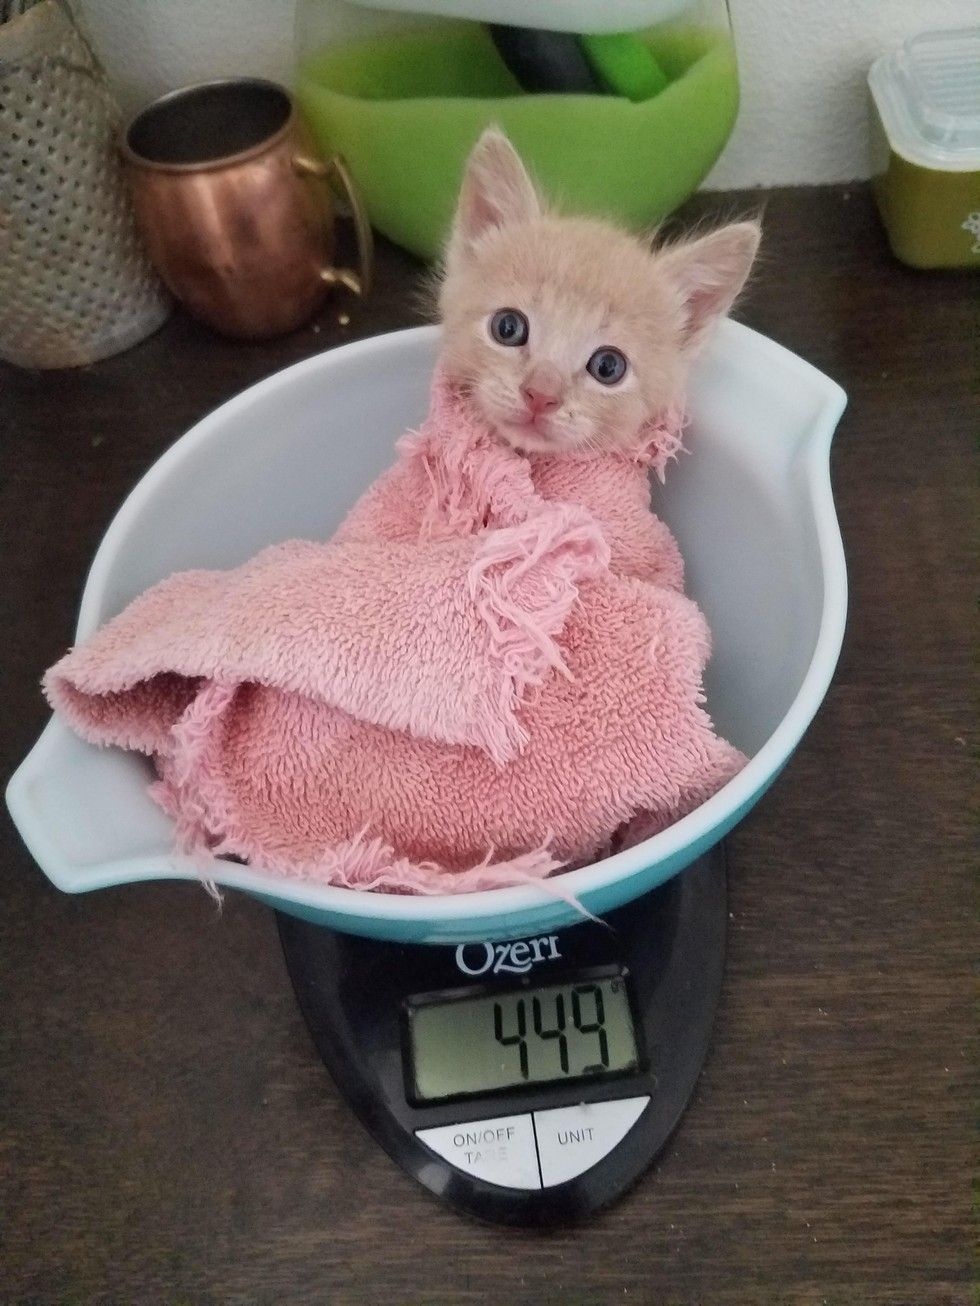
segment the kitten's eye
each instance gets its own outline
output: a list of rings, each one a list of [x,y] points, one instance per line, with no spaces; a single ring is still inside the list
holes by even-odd
[[[587,364],[587,370],[592,377],[604,385],[611,386],[622,380],[626,373],[628,365],[626,357],[617,349],[610,347],[602,347],[592,355]]]
[[[518,310],[507,308],[495,312],[490,321],[489,328],[492,338],[499,343],[506,346],[521,346],[527,342],[529,334],[529,325],[525,316]]]

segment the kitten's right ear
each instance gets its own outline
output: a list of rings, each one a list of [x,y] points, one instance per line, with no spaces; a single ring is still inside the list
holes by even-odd
[[[531,220],[541,215],[541,203],[533,184],[518,154],[508,139],[498,128],[488,128],[481,136],[467,162],[449,246],[450,261],[459,256],[464,256],[490,231],[515,223]]]

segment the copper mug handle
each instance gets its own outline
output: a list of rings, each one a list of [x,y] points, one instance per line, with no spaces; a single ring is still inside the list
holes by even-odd
[[[341,183],[354,222],[358,253],[359,272],[346,268],[327,267],[320,270],[320,278],[329,285],[341,284],[359,296],[365,296],[370,290],[373,277],[373,233],[365,211],[345,163],[340,156],[334,155],[325,162],[303,155],[297,155],[294,159],[294,166],[301,175],[314,177],[323,181],[329,186],[333,176]]]

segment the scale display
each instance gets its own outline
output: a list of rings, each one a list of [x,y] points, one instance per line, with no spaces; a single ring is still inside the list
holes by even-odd
[[[303,1017],[341,1095],[378,1142],[420,1185],[461,1212],[509,1226],[557,1226],[581,1220],[617,1198],[637,1180],[671,1136],[693,1091],[708,1045],[722,977],[727,909],[723,851],[717,847],[671,880],[594,921],[531,937],[417,944],[353,936],[283,914],[278,917],[284,953]]]
[[[624,974],[601,977],[574,979],[566,983],[448,999],[437,996],[409,1000],[408,1018],[411,1071],[416,1101],[436,1101],[534,1085],[620,1074],[638,1067],[638,1049]]]

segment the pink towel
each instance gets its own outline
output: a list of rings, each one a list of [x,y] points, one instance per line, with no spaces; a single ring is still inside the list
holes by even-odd
[[[618,830],[636,817],[652,833],[700,804],[741,767],[743,756],[715,735],[703,707],[701,676],[710,648],[705,618],[682,592],[682,563],[673,537],[649,509],[648,467],[662,473],[680,445],[676,419],[651,427],[642,453],[578,459],[527,457],[504,447],[478,422],[461,395],[437,378],[429,419],[399,444],[400,460],[369,489],[329,544],[293,541],[270,548],[236,570],[183,572],[156,585],[48,672],[44,687],[52,704],[86,740],[149,753],[160,776],[153,795],[175,819],[180,848],[242,858],[273,872],[358,888],[433,893],[488,888],[545,876],[558,867],[600,855]]]

